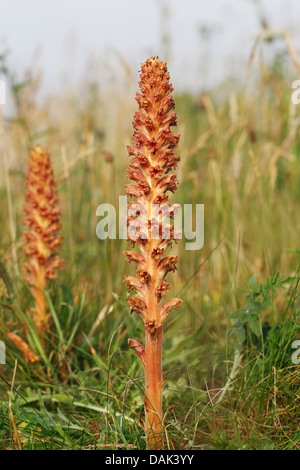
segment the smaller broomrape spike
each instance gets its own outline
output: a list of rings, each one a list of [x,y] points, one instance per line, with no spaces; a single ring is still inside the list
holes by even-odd
[[[142,363],[145,373],[145,409],[146,419],[145,426],[148,449],[162,449],[163,443],[162,390],[164,383],[162,368],[162,334],[163,324],[170,310],[181,305],[181,300],[176,298],[161,304],[162,299],[171,288],[165,280],[167,273],[176,271],[177,256],[165,256],[165,249],[180,235],[175,230],[173,225],[163,223],[161,214],[155,207],[163,205],[165,213],[174,214],[176,207],[171,205],[167,192],[174,193],[177,187],[176,174],[169,173],[176,168],[179,158],[172,153],[179,140],[179,136],[172,133],[169,127],[176,125],[176,113],[172,111],[174,104],[172,93],[173,88],[170,83],[166,65],[157,58],[151,58],[142,64],[139,86],[142,91],[135,96],[139,106],[139,111],[135,113],[133,123],[135,131],[133,135],[133,145],[127,147],[131,162],[128,169],[128,178],[135,183],[126,185],[126,195],[137,198],[134,203],[129,203],[129,210],[135,204],[142,208],[135,214],[140,215],[139,227],[136,238],[131,237],[128,229],[129,239],[138,246],[140,253],[133,251],[125,252],[126,260],[137,264],[136,276],[125,276],[124,280],[129,291],[134,288],[138,296],[128,297],[129,310],[138,314],[143,319],[146,337],[145,349],[137,340],[128,339],[129,346],[136,352]],[[136,227],[135,216],[129,216],[127,226]]]
[[[27,215],[23,220],[23,224],[28,226],[29,230],[23,233],[24,245],[23,250],[27,258],[23,266],[25,280],[29,283],[35,301],[35,305],[31,310],[31,312],[35,326],[41,337],[48,331],[48,327],[46,301],[43,291],[47,286],[48,281],[56,277],[56,272],[63,262],[56,250],[61,245],[62,237],[57,234],[61,227],[59,222],[60,212],[58,196],[55,190],[56,186],[53,174],[50,157],[40,146],[36,146],[30,153],[26,178],[26,204],[23,209]]]

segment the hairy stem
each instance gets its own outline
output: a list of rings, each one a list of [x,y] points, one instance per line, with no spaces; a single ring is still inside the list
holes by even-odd
[[[146,422],[145,428],[146,430],[147,445],[148,449],[155,450],[162,449],[163,443],[163,428],[162,405],[162,327],[159,327],[154,334],[146,333],[146,347],[145,370],[145,379],[146,385],[145,389],[146,395],[145,400]]]

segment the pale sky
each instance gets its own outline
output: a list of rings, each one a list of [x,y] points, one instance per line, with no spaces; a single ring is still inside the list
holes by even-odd
[[[0,0],[0,53],[7,48],[11,51],[9,62],[15,71],[21,74],[26,70],[36,66],[43,71],[43,89],[57,89],[66,75],[71,79],[81,78],[88,72],[87,67],[90,57],[110,63],[116,60],[116,50],[134,70],[138,70],[140,63],[149,56],[162,54],[161,39],[162,32],[170,38],[169,59],[168,63],[174,85],[182,88],[199,90],[221,82],[225,78],[242,72],[248,60],[255,33],[259,30],[259,10],[254,0],[57,0]],[[288,27],[298,50],[299,40],[300,0],[261,0],[261,6],[265,17],[273,28]],[[212,30],[208,41],[203,41],[203,26]],[[161,9],[164,4],[169,7],[169,16],[162,19]]]

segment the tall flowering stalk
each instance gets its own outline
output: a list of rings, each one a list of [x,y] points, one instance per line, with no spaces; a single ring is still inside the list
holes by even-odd
[[[170,83],[166,65],[157,58],[152,57],[142,64],[139,84],[141,92],[135,95],[140,109],[135,113],[133,121],[134,132],[133,137],[133,145],[127,147],[131,162],[128,169],[128,178],[135,183],[126,185],[127,196],[135,198],[135,202],[129,203],[129,211],[134,205],[139,208],[134,215],[128,217],[128,226],[134,226],[138,215],[140,225],[135,232],[137,236],[133,237],[129,235],[129,239],[138,246],[139,252],[125,251],[127,262],[135,262],[137,267],[135,276],[125,276],[125,282],[129,291],[134,288],[138,295],[127,297],[131,312],[137,313],[143,319],[146,337],[145,349],[137,340],[128,339],[129,346],[134,349],[141,361],[145,372],[145,394],[144,398],[146,419],[145,424],[148,449],[162,449],[163,442],[162,390],[165,382],[162,371],[162,341],[163,325],[170,310],[180,305],[182,300],[174,298],[162,304],[162,299],[171,288],[165,279],[167,273],[176,271],[177,256],[165,256],[165,250],[177,236],[173,225],[164,222],[164,217],[157,207],[163,207],[164,214],[173,215],[176,207],[171,205],[167,192],[175,192],[178,183],[175,174],[170,172],[176,168],[180,157],[174,155],[173,150],[178,144],[179,136],[172,133],[169,128],[176,125],[176,116],[172,94],[173,88]]]
[[[61,244],[62,238],[58,233],[61,227],[59,222],[60,216],[59,200],[55,189],[56,185],[54,178],[50,157],[40,146],[36,146],[30,153],[26,178],[26,204],[24,208],[26,216],[23,220],[24,225],[28,225],[28,230],[23,233],[24,246],[23,249],[27,259],[23,266],[25,280],[29,283],[32,294],[35,300],[35,304],[29,313],[32,315],[35,326],[42,339],[48,330],[48,325],[46,300],[43,291],[47,286],[49,280],[56,277],[56,272],[63,262],[58,253],[57,250]]]

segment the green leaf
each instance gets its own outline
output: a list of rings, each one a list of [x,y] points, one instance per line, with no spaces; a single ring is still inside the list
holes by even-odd
[[[249,315],[248,318],[248,323],[251,330],[257,337],[260,337],[261,335],[261,327],[260,322],[258,317],[254,315]]]
[[[237,326],[235,329],[236,333],[240,343],[242,344],[244,343],[246,339],[246,335],[244,326],[240,325],[242,326]]]

